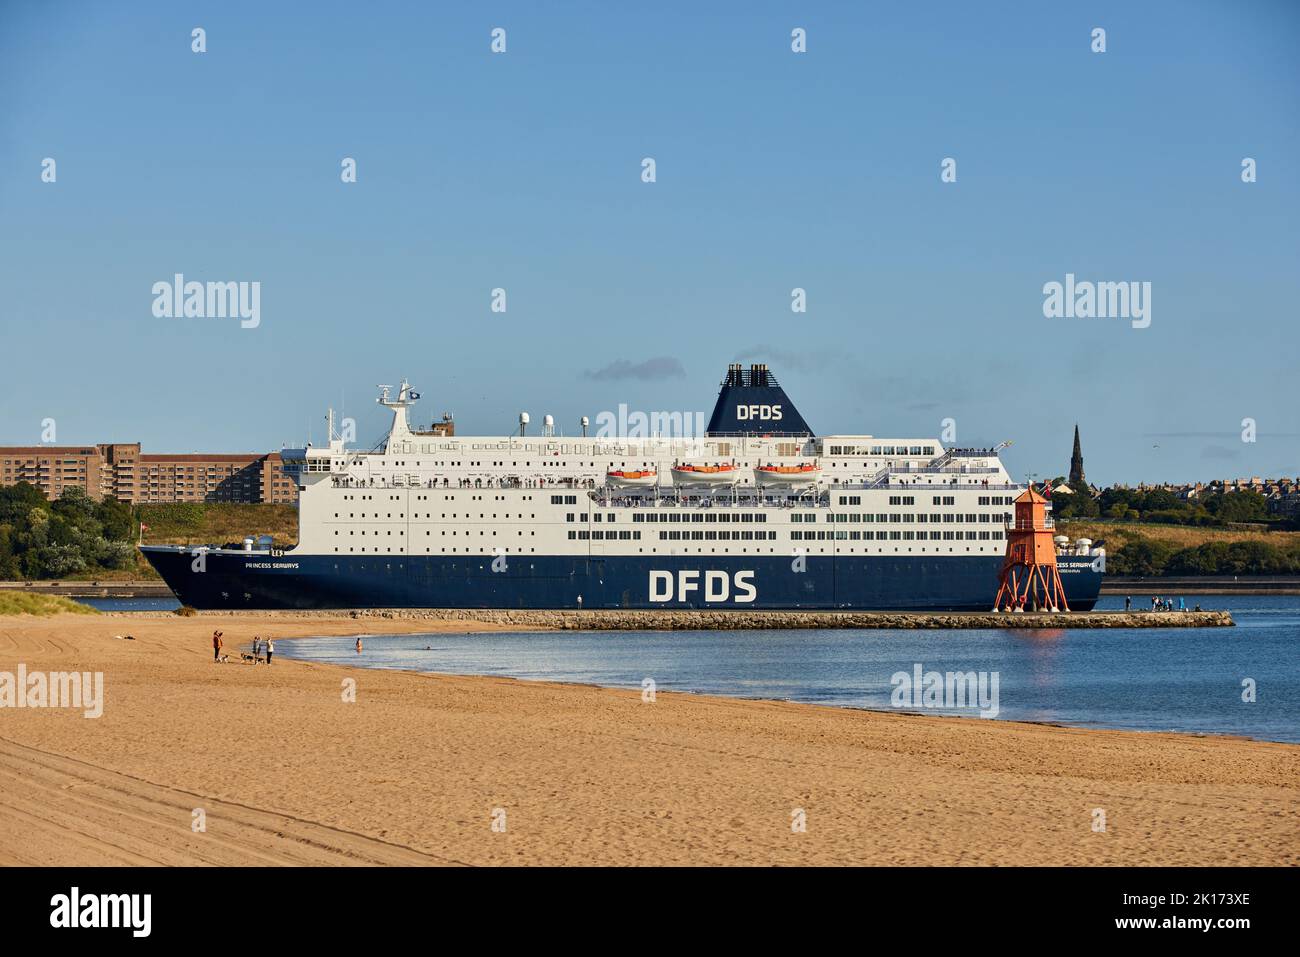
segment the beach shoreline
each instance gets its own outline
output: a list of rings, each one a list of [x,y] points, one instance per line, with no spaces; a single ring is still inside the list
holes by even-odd
[[[643,702],[641,692],[581,684],[423,673],[275,658],[274,665],[212,664],[211,631],[223,629],[228,653],[260,634],[282,640],[333,635],[500,631],[506,626],[457,620],[132,614],[0,618],[0,670],[102,671],[105,687],[103,717],[89,720],[68,709],[0,708],[0,863],[89,865],[114,863],[495,864],[1295,864],[1300,862],[1300,746],[1229,736],[1099,730],[1028,722],[992,721],[669,692]],[[201,810],[207,830],[191,829]]]
[[[875,715],[895,715],[903,717],[949,721],[979,721],[996,720],[999,724],[1089,731],[1129,733],[1148,736],[1165,735],[1198,739],[1235,740],[1245,742],[1278,743],[1300,748],[1300,744],[1228,732],[1187,731],[1105,727],[1093,727],[1061,721],[1006,718],[989,719],[973,714],[953,715],[901,708],[875,708],[859,705],[832,704],[801,701],[791,698],[714,693],[675,688],[670,692],[658,692],[745,702],[764,702],[805,706],[815,708],[833,708]],[[343,669],[381,670],[417,676],[441,678],[486,677],[476,674],[384,666],[354,665],[310,657],[288,659],[320,666]],[[561,688],[570,687],[597,690],[612,690],[639,694],[640,690],[624,685],[603,684],[587,681],[493,675],[489,677],[531,684],[539,684]],[[279,636],[274,640],[299,644],[330,636],[312,635]],[[366,639],[395,633],[361,631],[341,637]],[[485,629],[480,633],[489,634],[502,632],[507,629]],[[543,632],[557,629],[528,629]],[[424,634],[422,630],[411,634]]]

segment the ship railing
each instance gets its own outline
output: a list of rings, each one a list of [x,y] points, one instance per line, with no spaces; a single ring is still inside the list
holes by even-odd
[[[543,490],[552,489],[583,490],[595,488],[595,479],[551,479],[547,477],[480,477],[451,479],[447,477],[420,479],[409,481],[400,476],[366,477],[335,475],[332,480],[332,487],[362,489],[436,489],[457,490],[493,488],[502,489],[521,488]]]
[[[847,489],[853,490],[886,488],[925,489],[934,489],[955,488],[989,490],[1023,490],[1023,486],[1014,484],[979,481],[960,482],[955,480],[961,476],[955,475],[954,480],[935,483],[924,483],[894,479],[890,476],[884,476],[870,481],[857,483],[851,482],[844,482],[827,486],[831,491]]]
[[[932,465],[921,467],[907,465],[890,468],[890,473],[959,475],[970,474],[1002,474],[1003,470],[996,467],[977,466],[938,467]]]
[[[830,506],[829,495],[775,496],[742,495],[732,496],[711,496],[695,494],[675,494],[669,490],[661,491],[658,495],[650,494],[603,494],[598,490],[591,495],[593,502],[603,507],[656,508],[673,507],[700,509],[715,508],[737,509],[750,508],[804,508]]]

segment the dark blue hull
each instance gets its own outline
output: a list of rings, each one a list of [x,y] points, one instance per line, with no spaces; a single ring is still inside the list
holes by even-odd
[[[269,556],[265,553],[208,553],[199,572],[190,553],[171,548],[145,547],[143,553],[183,603],[202,610],[233,609],[462,608],[505,609],[792,609],[910,611],[989,611],[997,591],[1001,556],[941,557],[885,556],[806,557],[804,570],[796,571],[791,557],[727,556],[504,556],[504,564],[491,556]],[[1072,611],[1090,611],[1097,600],[1103,575],[1088,558],[1060,559],[1059,568]]]

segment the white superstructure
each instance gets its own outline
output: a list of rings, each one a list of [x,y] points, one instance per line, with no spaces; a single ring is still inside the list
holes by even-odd
[[[328,446],[283,450],[285,465],[299,484],[300,538],[290,555],[720,555],[791,554],[796,548],[810,555],[994,556],[1004,552],[1003,528],[1019,491],[999,459],[998,448],[946,449],[934,438],[883,439],[869,435],[710,435],[702,437],[572,437],[554,434],[495,436],[450,436],[412,429],[408,413],[418,397],[404,381],[393,399],[386,387],[378,401],[393,413],[392,427],[380,451],[349,450],[331,432]],[[727,481],[674,484],[673,468],[681,465],[736,466]],[[632,487],[606,479],[609,472],[655,471],[655,484]],[[814,480],[765,476],[755,469],[817,467]]]

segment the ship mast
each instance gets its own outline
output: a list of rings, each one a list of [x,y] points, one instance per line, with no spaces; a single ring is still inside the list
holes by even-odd
[[[391,454],[401,450],[400,442],[410,441],[412,434],[409,425],[407,411],[419,397],[419,393],[411,390],[408,381],[403,379],[399,387],[396,399],[390,399],[391,385],[379,385],[380,395],[376,401],[393,412],[394,416],[384,454]]]

